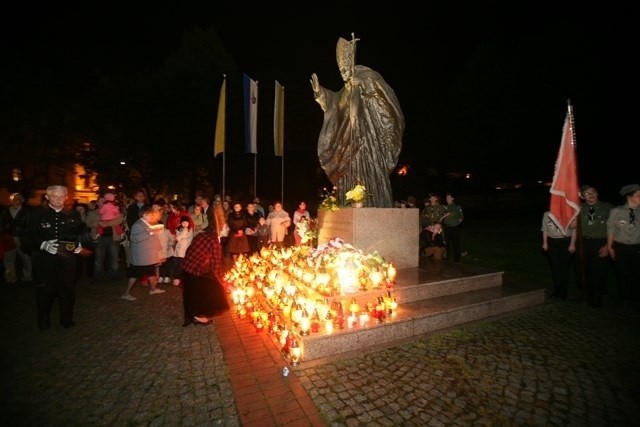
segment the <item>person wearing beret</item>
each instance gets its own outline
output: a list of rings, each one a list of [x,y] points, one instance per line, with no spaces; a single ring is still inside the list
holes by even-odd
[[[607,220],[613,207],[611,203],[600,201],[597,189],[590,185],[582,185],[580,189],[580,196],[584,201],[581,206],[578,231],[578,255],[579,270],[578,279],[579,287],[585,293],[588,305],[599,308],[602,304],[602,298],[606,290],[608,271],[611,260],[607,248]]]
[[[629,184],[621,188],[620,193],[626,199],[626,203],[611,210],[607,223],[607,247],[609,254],[614,261],[614,265],[618,276],[618,286],[620,298],[628,305],[631,301],[639,302],[640,293],[640,277],[638,267],[640,263],[640,184]]]

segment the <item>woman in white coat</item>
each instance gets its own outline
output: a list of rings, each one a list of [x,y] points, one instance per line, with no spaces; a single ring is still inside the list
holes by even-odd
[[[283,210],[282,202],[276,201],[274,204],[274,210],[267,216],[267,225],[269,225],[271,233],[271,242],[276,245],[276,247],[280,248],[284,246],[284,239],[288,232],[288,228],[291,223],[291,219],[288,213]]]

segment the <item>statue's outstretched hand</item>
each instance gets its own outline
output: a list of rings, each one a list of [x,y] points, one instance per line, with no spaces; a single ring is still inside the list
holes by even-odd
[[[320,87],[317,75],[314,73],[313,73],[310,80],[311,85],[314,92],[315,93],[319,92],[319,89]]]

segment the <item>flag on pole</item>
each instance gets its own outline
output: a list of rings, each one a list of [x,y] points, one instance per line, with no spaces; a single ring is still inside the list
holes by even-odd
[[[274,114],[274,151],[276,156],[283,156],[284,140],[284,88],[276,79],[275,84],[275,91]]]
[[[245,135],[245,153],[257,153],[257,117],[258,95],[258,87],[257,82],[253,80],[244,73],[244,95]]]
[[[217,115],[215,135],[214,144],[214,158],[220,153],[224,153],[225,149],[225,131],[226,99],[226,76],[224,76],[223,81],[220,92],[219,102]]]
[[[551,195],[550,208],[550,217],[565,233],[574,218],[576,218],[580,211],[579,187],[577,173],[577,167],[575,147],[575,132],[572,106],[569,103],[563,130],[561,143],[556,162],[554,175],[552,185],[550,191]]]

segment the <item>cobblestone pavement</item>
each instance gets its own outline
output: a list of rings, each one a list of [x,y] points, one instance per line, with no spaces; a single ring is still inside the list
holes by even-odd
[[[1,379],[0,424],[6,426],[178,426],[239,425],[233,394],[215,330],[211,327],[183,327],[182,300],[180,289],[169,284],[161,286],[168,292],[149,296],[148,288],[136,286],[132,294],[139,298],[135,301],[126,301],[119,298],[125,286],[125,279],[115,282],[81,282],[78,287],[75,315],[76,327],[66,330],[58,325],[57,304],[53,308],[51,329],[41,332],[35,325],[35,299],[32,285],[4,286],[1,315],[2,328],[0,339],[2,346],[0,361],[9,371]]]
[[[300,369],[296,374],[330,426],[470,426],[622,426],[639,425],[640,385],[640,317],[637,311],[610,308],[594,309],[570,301],[547,303],[516,315],[494,320],[487,320],[408,342],[402,345],[343,360]]]
[[[374,352],[299,366],[294,370],[329,426],[425,425],[548,426],[617,426],[636,425],[640,395],[640,316],[638,312],[610,305],[596,310],[577,303],[554,301],[512,316],[471,324]],[[36,328],[33,285],[4,285],[0,308],[0,363],[6,368],[1,377],[0,424],[8,426],[179,426],[240,425],[228,374],[214,327],[182,327],[182,302],[180,289],[164,284],[165,294],[148,295],[148,288],[136,287],[132,293],[139,299],[131,302],[118,299],[125,285],[123,281],[79,284],[75,313],[76,327],[65,331],[57,323],[57,306],[53,312],[51,330],[41,332]]]

